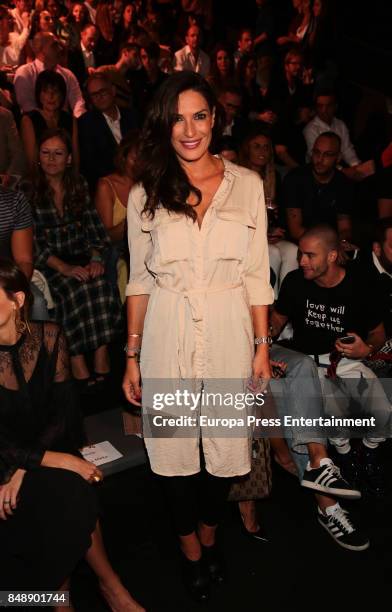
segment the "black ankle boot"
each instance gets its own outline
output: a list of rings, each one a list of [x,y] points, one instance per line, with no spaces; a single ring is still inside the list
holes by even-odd
[[[192,598],[199,603],[208,601],[210,593],[210,582],[209,577],[202,559],[196,561],[190,560],[182,553],[183,571],[183,577],[184,583]]]
[[[225,571],[224,564],[221,557],[219,550],[215,544],[207,547],[202,545],[203,556],[203,560],[206,568],[212,581],[217,584],[221,584],[225,582]]]

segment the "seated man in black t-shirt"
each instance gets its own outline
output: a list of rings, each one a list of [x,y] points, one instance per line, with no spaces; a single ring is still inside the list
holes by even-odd
[[[376,372],[378,376],[383,378],[383,384],[389,395],[392,382],[384,379],[391,377],[392,373],[392,217],[386,217],[378,221],[374,230],[372,250],[370,253],[365,251],[361,252],[360,256],[356,262],[360,274],[365,278],[369,276],[379,284],[381,292],[380,304],[382,308],[383,316],[383,321],[387,340],[383,347],[379,350],[379,355],[372,360],[365,363]]]
[[[318,223],[326,223],[336,228],[343,245],[347,246],[351,238],[351,221],[350,217],[353,195],[353,189],[351,181],[341,172],[336,167],[339,161],[341,144],[340,137],[332,132],[325,132],[316,139],[312,151],[310,164],[296,168],[287,175],[283,183],[283,192],[282,205],[286,210],[288,229],[291,237],[296,243],[307,228]]]
[[[292,348],[296,351],[309,355],[316,361],[323,392],[326,413],[345,417],[351,400],[361,407],[361,413],[356,412],[354,416],[374,416],[375,428],[363,437],[363,447],[360,453],[367,485],[375,492],[379,492],[380,476],[375,452],[378,446],[389,434],[391,406],[379,381],[373,372],[361,362],[382,346],[385,341],[382,301],[378,284],[371,282],[370,276],[366,279],[356,271],[355,266],[343,267],[338,263],[339,249],[338,235],[335,230],[325,225],[319,225],[306,231],[299,241],[299,269],[288,274],[283,282],[279,296],[271,317],[273,335],[278,335],[288,320],[293,326]],[[340,457],[345,457],[344,464],[352,466],[360,461],[351,449],[349,435],[343,433],[331,440]],[[335,354],[337,382],[328,380],[326,375],[331,359]],[[350,336],[349,343],[342,342],[341,338]]]

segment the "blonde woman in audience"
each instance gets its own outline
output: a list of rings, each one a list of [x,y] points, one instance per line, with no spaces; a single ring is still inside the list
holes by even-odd
[[[105,227],[112,242],[112,252],[108,266],[107,273],[111,281],[118,286],[122,300],[125,301],[125,287],[127,283],[127,266],[125,261],[122,257],[126,251],[126,226],[127,206],[129,193],[134,183],[133,172],[138,146],[138,130],[132,130],[122,141],[119,146],[115,160],[116,171],[109,175],[99,180],[95,196],[95,205],[102,222]]]
[[[238,163],[253,170],[259,174],[263,180],[264,193],[268,217],[268,239],[270,264],[277,278],[275,286],[275,296],[276,298],[281,284],[287,273],[297,268],[297,246],[285,239],[285,230],[279,218],[279,196],[280,178],[274,166],[272,140],[260,126],[256,125],[241,144]]]

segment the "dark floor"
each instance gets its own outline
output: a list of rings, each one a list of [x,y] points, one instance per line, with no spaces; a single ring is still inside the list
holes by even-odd
[[[336,544],[316,522],[312,495],[299,487],[295,478],[285,474],[277,467],[274,474],[274,490],[271,498],[259,504],[262,521],[271,538],[271,544],[260,544],[249,540],[241,534],[234,504],[228,505],[221,532],[228,570],[228,584],[216,589],[209,603],[201,607],[209,612],[222,611],[285,610],[302,611],[330,608],[339,612],[345,609],[363,610],[368,597],[373,603],[372,610],[381,610],[382,602],[390,600],[392,532],[390,528],[391,498],[380,501],[369,500],[351,503],[354,517],[360,517],[371,538],[371,546],[368,551],[357,553],[344,550]],[[200,608],[189,599],[181,583],[177,550],[168,515],[158,486],[147,467],[140,467],[108,478],[99,490],[104,514],[103,521],[106,543],[113,564],[132,594],[151,612],[190,612]],[[73,580],[73,597],[78,612],[99,612],[107,609],[98,597],[94,578],[83,565]]]
[[[209,612],[272,612],[330,610],[341,612],[345,610],[364,610],[369,600],[372,610],[377,611],[390,601],[392,565],[392,531],[391,527],[392,493],[381,499],[370,498],[344,504],[370,536],[371,547],[365,552],[350,552],[337,545],[316,521],[314,496],[299,486],[297,479],[283,471],[279,466],[274,466],[272,497],[258,503],[260,519],[271,539],[269,544],[258,543],[242,535],[235,503],[229,503],[219,532],[227,564],[228,580],[226,585],[215,589],[209,603],[200,607],[193,603],[182,586],[178,551],[168,512],[159,484],[146,465],[108,477],[98,488],[103,514],[102,521],[107,549],[113,565],[132,594],[150,612],[190,612],[202,609]],[[97,591],[95,578],[85,564],[81,564],[74,576],[72,587],[73,599],[78,612],[102,612],[107,610]],[[84,400],[83,407],[86,414],[112,408],[122,401],[121,373],[113,377],[105,393]],[[382,447],[383,461],[392,475],[392,440],[388,440]],[[112,357],[115,372],[121,372],[122,355],[119,349]]]

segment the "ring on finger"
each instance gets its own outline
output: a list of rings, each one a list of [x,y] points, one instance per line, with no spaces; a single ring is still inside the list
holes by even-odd
[[[6,500],[3,502],[3,506],[6,505],[10,505],[11,504],[10,500]]]

